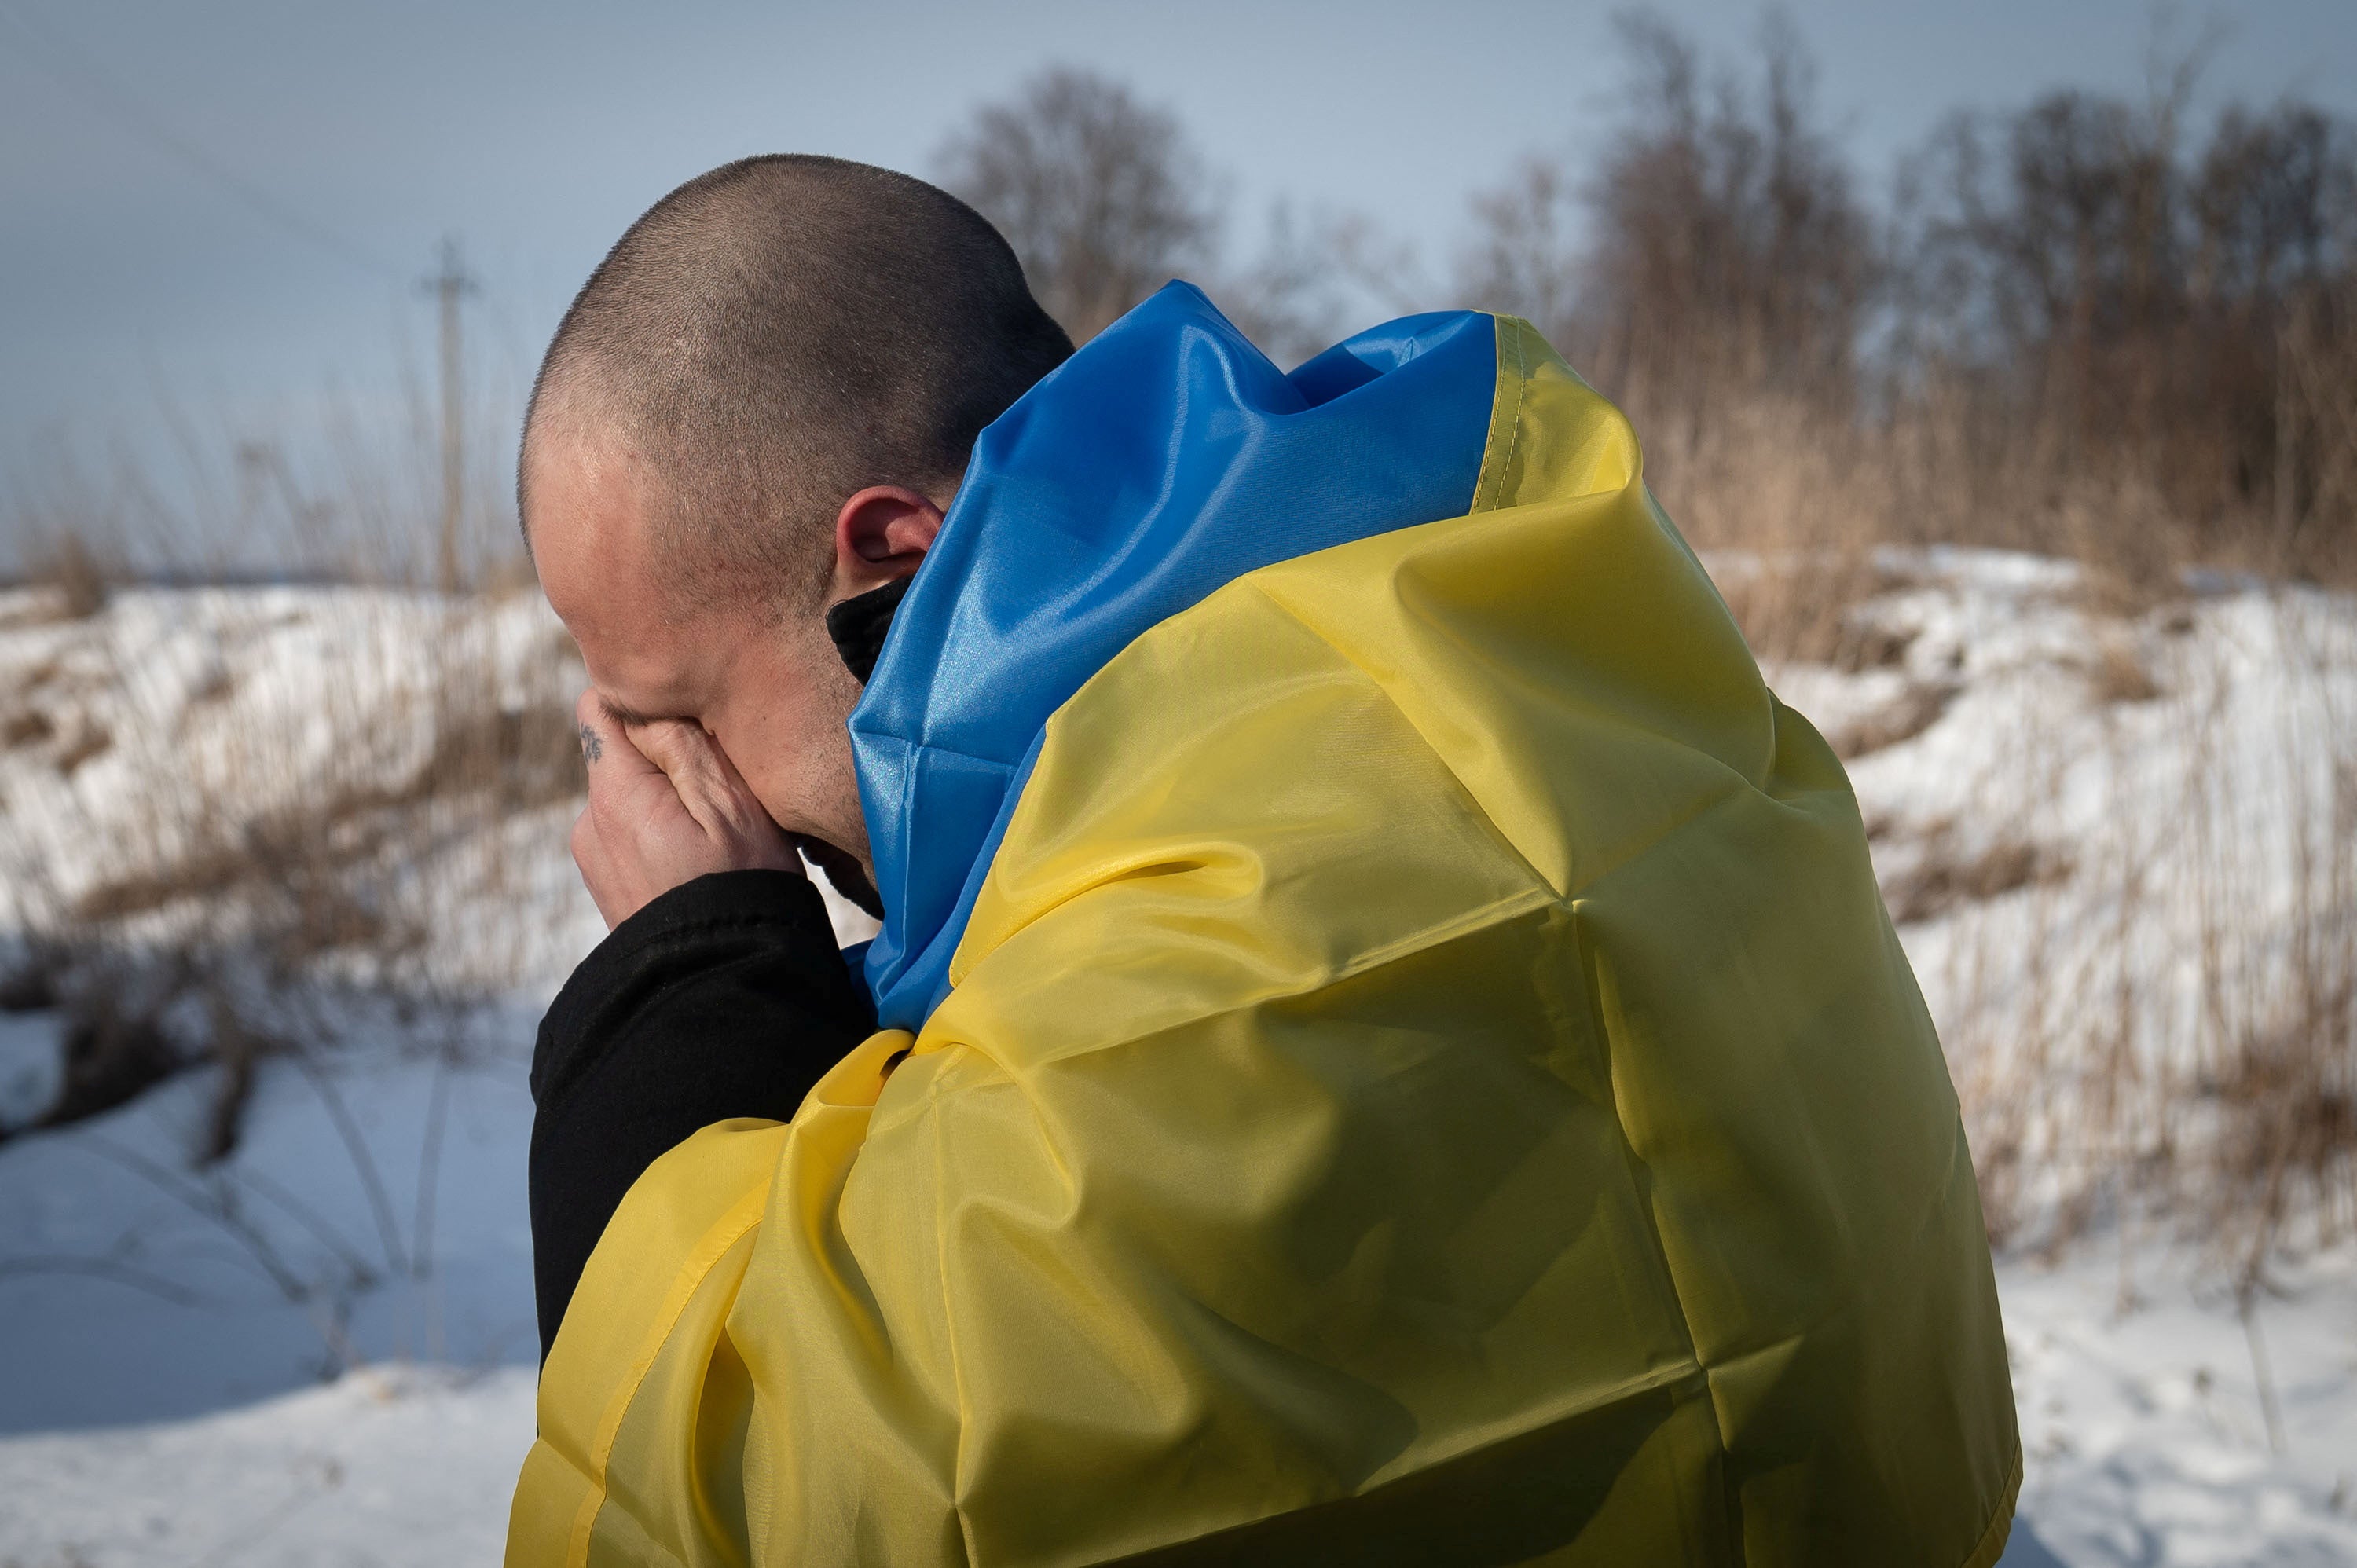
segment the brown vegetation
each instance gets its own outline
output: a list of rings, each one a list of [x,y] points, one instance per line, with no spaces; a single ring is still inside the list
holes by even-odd
[[[1969,853],[1957,848],[1953,826],[1945,826],[1932,832],[1920,860],[1906,874],[1884,879],[1883,897],[1892,921],[1903,925],[1934,918],[1967,902],[1986,902],[2025,888],[2061,881],[2070,875],[2073,865],[2067,855],[2017,838],[2004,837]]]
[[[1904,742],[1921,734],[1943,715],[1955,694],[1954,686],[1921,681],[1908,682],[1897,700],[1828,735],[1827,739],[1841,758],[1852,760]]]
[[[368,617],[320,607],[344,641],[339,670],[300,671],[286,711],[241,707],[231,677],[219,667],[189,677],[177,719],[128,731],[97,816],[78,816],[70,796],[35,813],[0,789],[0,850],[19,937],[15,960],[0,964],[0,1005],[59,1011],[68,1044],[63,1092],[38,1124],[53,1125],[110,1109],[164,1078],[199,1065],[217,1068],[206,1156],[227,1154],[260,1061],[328,1047],[366,993],[393,996],[413,1020],[447,1022],[519,979],[531,933],[549,918],[525,889],[503,830],[513,819],[540,817],[547,845],[562,846],[564,816],[582,780],[569,700],[579,669],[554,627],[521,645],[498,635],[502,600],[439,601],[390,589],[361,602]],[[145,671],[125,662],[124,639],[104,613],[70,629],[72,674],[49,673],[44,692],[84,735],[106,735],[94,714],[139,714]],[[268,620],[210,628],[214,639],[269,633]],[[54,766],[69,773],[85,742],[59,746]],[[199,591],[176,612],[202,621],[208,602]]]
[[[1635,20],[1617,131],[1600,161],[1534,155],[1470,202],[1463,246],[1444,283],[1361,219],[1281,214],[1259,259],[1230,266],[1219,187],[1173,114],[1085,71],[1052,70],[974,115],[942,150],[940,174],[1006,231],[1044,302],[1082,339],[1174,274],[1194,275],[1280,359],[1316,349],[1350,313],[1462,305],[1526,315],[1634,419],[1657,492],[1699,548],[1762,659],[1904,678],[1892,703],[1831,736],[1846,757],[1867,759],[1923,736],[1955,695],[1950,672],[1923,666],[1908,630],[1861,607],[1909,586],[1907,546],[1967,542],[2072,558],[2091,628],[2075,690],[2117,726],[2164,717],[2210,746],[2222,729],[2201,675],[2170,661],[2192,570],[2253,571],[2274,582],[2357,583],[2357,152],[2350,125],[2296,101],[2192,119],[2190,61],[2136,102],[2077,91],[1951,121],[1915,155],[1889,202],[1875,199],[1814,110],[1809,61],[1790,29],[1769,27],[1749,71],[1722,70],[1666,26]],[[2184,803],[2153,812],[2123,750],[2108,787],[2140,830],[2093,849],[2043,843],[2031,818],[2074,756],[2007,756],[1961,825],[1874,824],[1894,918],[1945,931],[1933,973],[1994,1229],[2054,1240],[2143,1203],[2198,1219],[2249,1283],[2293,1222],[2357,1223],[2357,737],[2346,718],[2284,737],[2280,757],[2205,757]],[[339,736],[424,725],[428,743],[396,755],[357,744],[323,768],[284,746],[226,746],[221,769],[157,787],[151,827],[92,880],[47,890],[34,966],[0,985],[76,1011],[89,1100],[144,1070],[210,1055],[231,1105],[255,1058],[323,1025],[283,1003],[323,972],[448,997],[413,868],[472,834],[495,862],[505,820],[563,801],[577,785],[565,690],[499,697],[484,655],[459,641],[387,712],[347,707],[326,717]],[[353,481],[332,506],[268,446],[239,447],[240,490],[302,541],[345,518],[348,577],[414,553],[430,486]],[[19,535],[18,565],[45,593],[7,615],[102,618],[124,571],[98,509],[49,508]],[[2218,790],[2278,789],[2300,870],[2284,946],[2241,940],[2275,870],[2222,829]],[[93,766],[109,732],[57,692],[55,670],[0,693],[0,747],[48,747],[60,770]],[[2193,1002],[2148,993],[2153,943],[2182,943]],[[108,1009],[148,1007],[178,1055],[163,1054]],[[150,972],[200,978],[139,991],[120,978],[135,955]],[[2190,908],[2208,924],[2189,942],[2172,923]]]
[[[1913,158],[1889,209],[1874,213],[1839,146],[1813,116],[1808,62],[1789,29],[1768,27],[1752,72],[1721,71],[1661,23],[1629,22],[1630,90],[1617,140],[1593,167],[1535,157],[1477,203],[1458,296],[1529,316],[1632,416],[1665,506],[1716,564],[1728,601],[1763,657],[1857,670],[1906,664],[1909,648],[1858,607],[1889,590],[1890,547],[1967,542],[2073,558],[2089,625],[2085,694],[2107,711],[2160,703],[2203,761],[2183,805],[2158,812],[2126,753],[2108,767],[2118,806],[2141,827],[2080,856],[2042,845],[2034,824],[2063,773],[2090,760],[2029,736],[2023,754],[1992,758],[1965,830],[1878,824],[1889,911],[1901,923],[1945,922],[1937,978],[1993,1229],[2061,1242],[2100,1214],[2173,1210],[2233,1255],[2244,1290],[2298,1226],[2349,1229],[2357,1208],[2357,806],[2308,788],[2326,767],[2345,792],[2357,755],[2350,717],[2286,726],[2279,757],[2216,756],[2226,724],[2200,688],[2172,692],[2137,627],[2189,628],[2188,574],[2202,569],[2357,585],[2357,130],[2310,105],[2231,106],[2203,126],[2189,115],[2195,59],[2163,74],[2141,103],[2061,91],[2013,112],[1955,115]],[[1896,700],[1831,737],[1852,758],[1903,742],[1942,715],[1950,689],[1917,670]],[[2302,840],[2289,850],[2235,835],[2227,794],[2276,790]],[[2153,951],[2187,943],[2186,910],[2208,923],[2188,951],[2199,1004],[2179,1008]],[[2283,668],[2320,692],[2323,668],[2286,607]],[[2279,918],[2267,896],[2286,855],[2298,869],[2295,908]]]

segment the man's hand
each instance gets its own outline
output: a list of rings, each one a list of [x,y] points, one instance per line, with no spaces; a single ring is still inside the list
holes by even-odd
[[[610,929],[659,895],[711,872],[760,868],[802,872],[802,861],[784,832],[775,824],[714,738],[694,723],[671,720],[625,726],[611,715],[595,691],[589,691],[576,704],[579,736],[588,775],[588,803],[575,824],[570,846],[586,885]]]

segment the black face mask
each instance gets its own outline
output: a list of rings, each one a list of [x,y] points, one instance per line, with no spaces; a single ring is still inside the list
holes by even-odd
[[[825,628],[845,667],[865,686],[880,655],[895,612],[912,579],[904,578],[836,604],[826,612]],[[793,841],[845,898],[878,920],[884,913],[881,898],[854,857],[824,842],[797,834]]]
[[[846,900],[880,921],[885,910],[880,897],[856,858],[826,842],[802,834],[788,834],[793,843]]]
[[[845,600],[830,607],[825,616],[826,629],[845,666],[864,686],[868,681],[880,654],[895,612],[913,579],[905,577],[866,593]]]

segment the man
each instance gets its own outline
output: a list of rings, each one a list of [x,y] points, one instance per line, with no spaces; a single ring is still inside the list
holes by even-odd
[[[547,1361],[511,1530],[512,1563],[1596,1563],[1989,1564],[2002,1549],[2020,1471],[2009,1384],[1974,1179],[1943,1060],[1874,886],[1855,801],[1830,750],[1767,690],[1708,579],[1647,495],[1627,426],[1520,321],[1462,312],[1392,322],[1281,376],[1194,289],[1173,284],[1074,355],[986,222],[920,181],[827,159],[733,164],[681,188],[634,226],[584,288],[551,346],[526,427],[522,503],[544,586],[589,665],[580,717],[591,790],[574,850],[612,933],[551,1007],[535,1061],[533,1208]],[[855,969],[837,952],[797,843],[884,922]]]

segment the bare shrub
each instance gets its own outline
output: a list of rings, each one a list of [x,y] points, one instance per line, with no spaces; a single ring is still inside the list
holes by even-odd
[[[2187,150],[2187,107],[2199,59],[2188,59],[2144,105],[2076,91],[2055,92],[2010,115],[1956,115],[1914,161],[1904,337],[1913,398],[1935,399],[1966,423],[1995,487],[2044,492],[2048,503],[1992,520],[2027,542],[2050,532],[2035,520],[2059,516],[2069,549],[2131,582],[2166,582],[2187,558],[2223,558],[2276,572],[2330,577],[2345,571],[2350,428],[2342,407],[2357,343],[2349,307],[2357,270],[2357,132],[2316,107],[2289,102],[2262,112],[2229,105],[2198,150]]]
[[[1771,379],[1787,392],[1842,393],[1852,376],[1857,331],[1880,263],[1850,167],[1813,117],[1813,66],[1790,25],[1771,16],[1761,27],[1756,76],[1724,70],[1712,81],[1697,46],[1659,17],[1633,13],[1617,25],[1629,75],[1620,122],[1608,153],[1586,177],[1548,157],[1526,158],[1508,186],[1473,198],[1477,234],[1462,261],[1458,292],[1527,316],[1622,396],[1647,412],[1688,407],[1700,396],[1746,391]]]
[[[2345,583],[2357,561],[2357,128],[2309,103],[2229,107],[2198,137],[2187,115],[2199,56],[2177,59],[2145,103],[2064,90],[2011,113],[1953,115],[1908,163],[1888,225],[1869,216],[1847,156],[1813,114],[1809,57],[1790,27],[1770,22],[1749,70],[1719,69],[1667,23],[1642,15],[1621,25],[1628,82],[1609,151],[1590,167],[1533,156],[1502,187],[1477,194],[1454,291],[1461,300],[1530,316],[1645,433],[1649,477],[1697,544],[1728,551],[1861,553],[1891,542],[1964,542],[2067,554],[2088,565],[2087,585],[2117,614],[2165,603],[2197,561]],[[1838,622],[1828,591],[1741,605],[1773,653]]]
[[[1399,311],[1420,309],[1430,291],[1410,251],[1383,240],[1367,218],[1327,206],[1305,209],[1281,198],[1272,204],[1258,251],[1239,262],[1230,256],[1230,183],[1215,175],[1170,109],[1144,101],[1119,81],[1080,68],[1058,65],[1033,76],[1006,99],[980,104],[941,145],[932,158],[939,179],[996,224],[1017,252],[1035,295],[1077,343],[1087,340],[1175,276],[1204,285],[1235,325],[1280,363],[1297,363],[1347,333],[1354,312],[1372,301]]]
[[[64,1076],[59,1096],[35,1125],[44,1127],[63,1125],[121,1106],[185,1065],[184,1056],[166,1033],[155,1006],[126,999],[111,989],[92,987],[68,1015],[64,1034]]]

